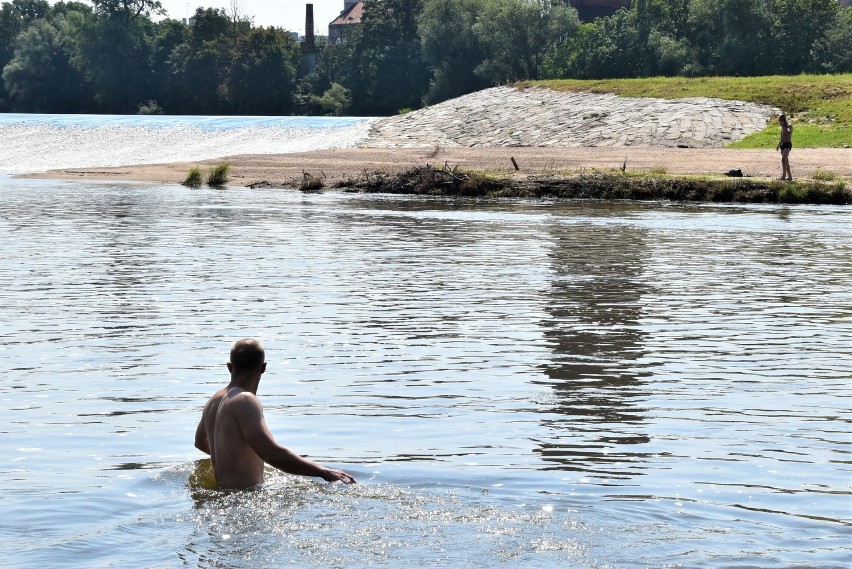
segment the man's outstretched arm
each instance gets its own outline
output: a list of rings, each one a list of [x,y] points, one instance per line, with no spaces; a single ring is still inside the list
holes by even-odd
[[[255,396],[241,401],[240,410],[238,414],[239,426],[245,439],[260,458],[265,462],[278,469],[291,474],[319,477],[330,482],[339,481],[349,484],[356,482],[352,476],[340,470],[330,469],[301,456],[276,442],[263,417],[261,404]]]

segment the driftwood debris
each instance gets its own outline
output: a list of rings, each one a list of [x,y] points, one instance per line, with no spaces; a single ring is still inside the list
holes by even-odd
[[[630,200],[762,203],[791,203],[846,204],[852,203],[852,189],[848,189],[843,183],[829,184],[817,182],[807,183],[783,184],[777,181],[745,178],[701,178],[646,175],[629,175],[618,172],[602,172],[580,173],[563,177],[543,176],[529,176],[522,179],[493,177],[446,166],[440,169],[427,165],[394,174],[376,172],[355,182],[351,190],[370,193],[407,194],[446,196],[501,198]]]

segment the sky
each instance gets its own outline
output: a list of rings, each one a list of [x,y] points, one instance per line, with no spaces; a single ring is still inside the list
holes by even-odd
[[[311,2],[314,6],[315,33],[319,35],[328,35],[328,24],[338,16],[343,9],[344,0],[239,0],[242,5],[242,11],[248,16],[253,16],[254,26],[275,26],[304,35],[305,19],[305,5]],[[196,0],[187,2],[186,0],[161,0],[162,5],[167,10],[169,18],[182,19],[187,17],[187,13],[191,16],[197,7],[208,7],[229,9],[230,0]]]

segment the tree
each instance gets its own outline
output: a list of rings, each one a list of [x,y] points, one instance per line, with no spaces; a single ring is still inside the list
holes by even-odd
[[[92,0],[98,13],[112,19],[116,19],[126,26],[139,19],[149,20],[152,14],[159,15],[166,14],[159,0]]]
[[[330,114],[339,116],[348,111],[351,103],[351,93],[342,85],[350,76],[349,72],[352,59],[352,41],[332,45],[324,41],[318,41],[316,45],[317,62],[313,71],[298,81],[294,98],[294,108],[296,113],[304,115],[325,115]],[[332,89],[335,85],[340,88]],[[334,103],[329,106],[330,100]],[[345,93],[345,97],[339,96]]]
[[[230,65],[233,49],[230,37],[231,25],[228,17],[224,10],[198,8],[194,16],[189,37],[185,42],[174,49],[170,57],[170,61],[175,81],[175,93],[179,108],[188,113],[195,114],[217,114],[228,110],[224,84]]]
[[[3,2],[0,6],[0,74],[13,57],[15,49],[15,42],[21,32],[25,29],[34,21],[45,17],[50,8],[47,0],[12,0],[12,2]],[[5,89],[3,81],[0,79],[0,112],[8,106],[8,94]]]
[[[71,65],[68,50],[68,39],[63,29],[65,22],[64,17],[60,16],[53,22],[39,18],[16,38],[14,55],[3,71],[2,78],[9,96],[10,107],[23,112],[79,112],[84,90],[82,78]]]
[[[484,60],[476,69],[476,74],[491,83],[504,83],[508,81],[539,78],[545,58],[562,43],[577,32],[580,24],[576,11],[560,3],[552,4],[547,0],[492,0],[489,6],[489,18],[480,18],[473,27],[474,33],[483,45],[487,54]]]
[[[166,112],[174,112],[180,110],[180,97],[181,93],[172,66],[172,56],[177,47],[188,41],[189,35],[189,28],[182,21],[168,19],[155,24],[150,48],[152,81],[152,96]]]
[[[112,113],[132,113],[136,111],[138,104],[153,99],[150,49],[151,45],[152,23],[147,18],[125,22],[123,18],[114,18],[96,14],[89,17],[76,19],[71,32],[74,44],[74,54],[71,61],[80,74],[94,87],[96,103],[101,111]]]
[[[333,83],[320,95],[314,94],[308,91],[297,90],[296,101],[296,110],[299,114],[310,115],[333,116],[342,116],[351,105],[351,95],[348,89],[337,83]]]
[[[480,15],[489,13],[489,0],[427,0],[418,24],[422,43],[423,62],[428,66],[432,76],[425,98],[426,104],[431,104],[478,90],[488,86],[488,79],[476,74],[475,71],[486,58],[486,50],[479,38],[472,31]]]
[[[428,76],[421,54],[421,41],[418,33],[417,22],[422,10],[423,0],[365,0],[363,20],[359,30],[347,36],[347,42],[352,44],[351,58],[352,71],[346,79],[346,87],[351,91],[354,111],[372,114],[393,114],[404,108],[416,108],[421,105],[422,97],[428,84]]]
[[[231,26],[231,35],[234,47],[236,47],[238,40],[240,36],[249,33],[252,27],[253,17],[246,14],[244,4],[242,0],[230,0],[227,13]]]
[[[764,0],[694,0],[690,7],[689,26],[693,29],[692,40],[697,50],[693,59],[699,60],[703,70],[710,73],[734,75],[753,75],[770,69],[771,59],[767,57],[767,50],[771,47],[770,30],[770,23]]]
[[[825,73],[847,73],[852,72],[852,49],[848,46],[852,46],[852,7],[839,9],[837,18],[833,25],[827,30],[823,37],[817,39],[813,46],[814,64],[817,69]]]
[[[50,6],[47,0],[12,0],[12,5],[17,12],[19,13],[26,24],[41,19],[45,18],[50,8]]]
[[[227,92],[232,111],[237,114],[272,115],[283,115],[292,113],[296,74],[300,58],[299,48],[289,35],[279,28],[255,28],[239,39],[227,78]]]
[[[775,70],[782,73],[796,74],[808,71],[817,71],[819,67],[813,56],[813,50],[826,31],[831,29],[838,17],[839,4],[835,0],[766,0],[771,20],[773,53],[775,57]],[[849,50],[849,46],[845,46],[844,50]]]
[[[641,75],[643,67],[640,52],[639,32],[636,23],[636,11],[620,10],[608,18],[601,18],[581,26],[576,34],[560,45],[546,67],[547,74],[551,77],[599,78],[614,77],[633,77]]]

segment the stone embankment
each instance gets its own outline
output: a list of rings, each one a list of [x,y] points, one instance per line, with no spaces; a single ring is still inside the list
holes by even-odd
[[[658,99],[654,98],[627,98],[609,94],[562,92],[536,87],[520,88],[504,86],[484,90],[406,114],[379,119],[373,123],[368,138],[358,146],[373,148],[464,147],[650,147],[719,148],[762,129],[781,112],[777,108],[750,103],[709,98]]]

